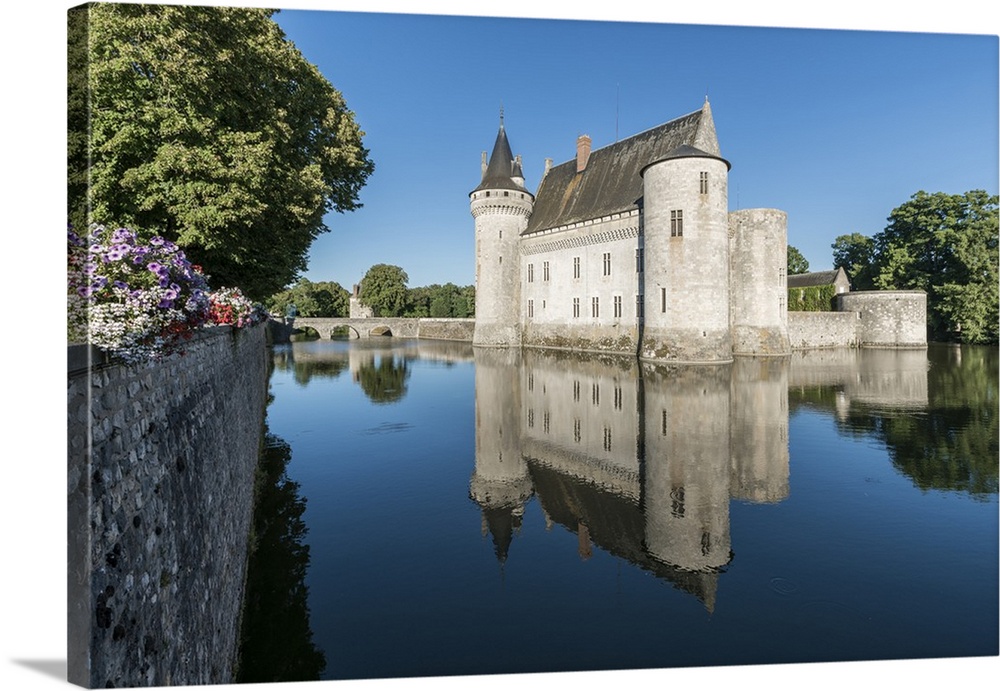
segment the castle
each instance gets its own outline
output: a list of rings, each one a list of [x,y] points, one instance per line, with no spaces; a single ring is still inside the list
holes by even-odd
[[[784,354],[789,352],[785,276],[787,237],[785,213],[771,208],[728,212],[728,163],[721,155],[708,99],[701,109],[592,152],[590,136],[578,137],[576,159],[552,167],[549,160],[535,196],[525,189],[520,157],[513,158],[502,120],[491,157],[483,157],[483,179],[470,196],[476,231],[477,294],[474,344],[488,346],[535,346],[632,353],[648,360],[683,362],[726,362],[741,354]]]

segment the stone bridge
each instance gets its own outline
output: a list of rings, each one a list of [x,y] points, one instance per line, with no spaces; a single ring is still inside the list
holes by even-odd
[[[348,338],[354,339],[390,336],[394,337],[434,339],[472,342],[475,319],[433,318],[335,318],[299,317],[294,320],[294,328],[299,329],[309,327],[317,331],[322,339],[331,339],[335,329],[346,328]]]

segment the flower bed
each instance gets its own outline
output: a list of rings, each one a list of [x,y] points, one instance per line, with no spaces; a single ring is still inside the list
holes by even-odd
[[[199,267],[191,263],[177,245],[159,236],[144,238],[131,229],[121,228],[111,231],[95,224],[85,238],[69,230],[68,312],[70,341],[91,343],[130,364],[153,359],[178,350],[197,328],[211,324],[227,324],[237,327],[251,326],[263,320],[263,312],[234,287],[210,292],[207,278]]]

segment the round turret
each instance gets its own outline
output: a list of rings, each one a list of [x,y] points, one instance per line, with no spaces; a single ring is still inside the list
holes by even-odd
[[[688,363],[730,362],[732,358],[730,323],[730,285],[728,209],[728,161],[685,144],[642,169],[645,262],[644,297],[644,327],[639,357],[648,360]]]
[[[733,353],[737,355],[787,355],[790,351],[787,323],[787,214],[777,209],[746,209],[729,213]]]
[[[513,157],[502,122],[495,145],[479,186],[470,193],[471,212],[475,220],[476,246],[476,321],[473,339],[473,345],[519,347],[521,343],[520,313],[521,301],[519,258],[519,235],[526,227],[534,205],[534,196],[524,188],[520,160]]]

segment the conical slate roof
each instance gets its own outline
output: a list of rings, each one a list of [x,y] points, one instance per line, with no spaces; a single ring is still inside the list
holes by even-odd
[[[512,178],[517,177],[523,179],[523,174],[520,167],[516,162],[512,153],[502,120],[501,122],[496,141],[484,176],[481,183],[473,192],[488,189],[498,189],[515,190],[521,192],[528,192],[525,188]]]
[[[720,151],[710,107],[707,99],[701,109],[591,152],[585,171],[578,172],[575,158],[551,168],[541,182],[535,196],[534,209],[524,235],[567,224],[584,221],[635,209],[642,196],[641,170],[652,163],[685,154],[720,158]]]

